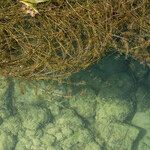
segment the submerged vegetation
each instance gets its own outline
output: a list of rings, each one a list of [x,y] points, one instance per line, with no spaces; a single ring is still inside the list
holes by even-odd
[[[121,0],[117,1],[113,0],[85,0],[81,1],[77,0],[59,0],[37,4],[37,8],[40,13],[33,17],[23,13],[21,7],[20,3],[9,0],[2,0],[0,3],[0,73],[7,76],[13,76],[38,79],[63,79],[80,70],[86,68],[104,56],[109,51],[113,49],[128,56],[130,56],[149,66],[150,66],[150,0]]]

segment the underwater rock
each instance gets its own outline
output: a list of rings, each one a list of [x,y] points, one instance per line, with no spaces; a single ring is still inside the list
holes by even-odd
[[[144,82],[144,84],[150,88],[150,68],[147,76]]]
[[[110,74],[117,73],[126,72],[128,67],[127,62],[127,60],[126,60],[124,55],[121,55],[117,53],[113,52],[111,53],[107,55],[105,55],[107,56],[103,58],[97,63],[100,70],[105,73],[105,74],[108,78],[110,75]],[[111,64],[111,68],[110,66]]]
[[[101,95],[101,97],[123,97],[127,98],[126,97],[130,98],[130,96],[134,90],[134,82],[132,78],[129,74],[125,73],[113,73],[115,74],[111,74],[107,79],[108,80],[104,80],[106,81],[102,83],[99,87],[99,95]]]
[[[22,103],[20,107],[18,104],[17,109],[19,114],[21,119],[22,119],[22,125],[24,128],[31,129],[36,129],[40,126],[48,121],[51,121],[51,118],[49,117],[52,117],[47,115],[49,114],[46,109],[42,108],[43,107],[34,106],[26,105],[28,106],[23,106],[23,105]]]
[[[44,148],[47,149],[46,144],[44,147],[44,144],[43,146],[40,138],[41,136],[41,131],[35,130],[27,130],[29,129],[25,130],[26,129],[22,130],[18,133],[18,141],[15,148],[17,150],[26,150],[30,149],[37,150],[35,149],[44,150]]]
[[[95,95],[93,90],[88,89],[84,89],[80,92],[82,93],[78,93],[75,95],[73,95],[73,97],[69,99],[69,103],[71,108],[75,110],[78,114],[85,118],[91,118],[95,115],[96,101],[96,95]]]
[[[34,84],[25,82],[21,82],[25,92],[21,93],[19,82],[21,81],[14,80],[14,90],[12,94],[14,99],[12,107],[14,107],[16,113],[14,117],[12,114],[7,117],[7,121],[4,117],[1,124],[0,129],[5,132],[2,134],[8,133],[17,138],[17,142],[12,140],[16,150],[27,150],[31,149],[36,150],[46,150],[44,149],[53,150],[51,149],[57,150],[66,149],[70,150],[71,148],[76,149],[83,149],[84,146],[88,150],[92,147],[96,150],[100,150],[100,145],[96,142],[88,128],[85,127],[85,123],[83,122],[82,117],[89,117],[93,117],[94,113],[94,107],[95,103],[88,103],[92,100],[96,99],[91,95],[93,91],[92,90],[89,94],[89,90],[82,93],[82,97],[76,95],[76,98],[72,97],[72,102],[66,103],[70,100],[63,97],[61,97],[62,99],[55,98],[55,100],[51,100],[50,94],[48,96],[44,96],[45,92],[40,91],[45,88],[44,84],[39,87],[37,94],[41,95],[41,101],[37,100],[37,95],[32,93],[34,93]],[[84,106],[87,105],[87,109],[83,110],[84,107],[79,107],[79,101],[76,104],[75,100],[81,100]],[[85,97],[88,93],[89,98],[87,101]],[[5,135],[4,140],[8,139]],[[51,95],[53,97],[58,97],[55,95]],[[77,112],[82,116],[78,116]],[[53,90],[56,91],[55,87]],[[76,105],[77,107],[73,107]],[[2,111],[5,112],[5,110]]]
[[[7,89],[8,89],[9,84],[8,83],[7,78],[3,77],[5,76],[0,76],[0,104],[1,106],[4,101],[5,94]]]
[[[110,124],[108,123],[113,122],[120,121],[123,122],[126,118],[127,117],[129,116],[132,111],[132,104],[126,99],[121,99],[113,97],[114,98],[103,98],[99,96],[95,99],[97,100],[96,107],[96,117],[95,115],[96,122],[97,124],[103,122]]]
[[[8,135],[10,134],[3,132],[5,131],[0,130],[0,149],[3,150],[10,150],[14,149],[15,145],[15,143],[13,137],[14,136]]]
[[[12,94],[13,100],[13,104],[8,107],[16,111],[14,115],[9,113],[7,117],[3,114],[3,118],[0,125],[0,130],[3,131],[1,136],[3,136],[4,142],[9,136],[12,143],[16,150],[27,150],[31,149],[36,150],[59,150],[66,149],[64,150],[76,149],[81,150],[84,148],[88,150],[92,147],[93,150],[98,150],[106,146],[109,149],[119,149],[120,147],[123,149],[130,149],[133,142],[136,138],[139,131],[135,128],[129,125],[125,124],[126,118],[132,113],[133,109],[132,105],[128,99],[121,99],[117,97],[102,97],[101,94],[96,95],[94,91],[89,88],[81,90],[80,93],[78,92],[67,98],[62,94],[66,92],[63,86],[54,86],[49,83],[51,82],[43,83],[38,85],[38,90],[37,94],[32,94],[34,93],[35,85],[31,83],[27,84],[29,82],[22,82],[23,86],[25,89],[23,93],[20,90],[19,83],[20,81],[13,80],[14,82],[14,90]],[[45,95],[44,89],[48,86],[53,89],[51,92],[59,91],[60,89],[61,96],[51,94]],[[2,112],[6,114],[7,104],[5,108]],[[39,98],[37,95],[40,95],[40,100]]]
[[[9,88],[9,83],[7,79],[7,78],[0,76],[0,125],[4,120],[5,119],[9,116],[10,116],[10,113],[8,107],[7,109],[8,103],[7,99],[6,101],[7,97],[8,96],[9,96],[7,92],[8,92]]]
[[[140,112],[137,112],[134,117],[132,121],[132,124],[138,127],[139,127],[140,130],[141,128],[141,135],[140,133],[139,137],[134,146],[137,147],[137,150],[149,150],[150,148],[150,109],[148,109],[148,110]]]
[[[0,126],[1,130],[2,130],[7,133],[9,133],[14,136],[17,136],[18,132],[20,131],[22,126],[21,123],[21,119],[18,115],[16,116],[11,116],[3,121],[3,124]]]
[[[45,100],[46,101],[54,101],[60,98],[61,98],[66,95],[66,91],[65,86],[61,85],[63,84],[55,83],[53,82],[49,80],[50,81],[44,81],[42,80],[38,82],[35,80],[30,81],[30,83],[28,80],[22,81],[24,80],[14,80],[15,85],[14,90],[14,98],[16,103],[21,103],[21,102],[29,104],[34,103],[41,103]]]
[[[91,89],[95,91],[98,91],[100,86],[102,83],[105,77],[104,78],[105,74],[101,71],[100,71],[97,64],[94,64],[93,66],[81,71],[75,74],[70,77],[73,89],[73,91],[78,92],[76,91],[80,91],[84,88],[88,88]]]
[[[129,116],[132,111],[132,107],[128,101],[115,98],[107,99],[108,98],[102,99],[99,97],[97,97],[97,104],[95,120],[95,132],[100,139],[102,138],[104,141],[106,149],[126,149],[131,150],[133,142],[137,138],[139,131],[137,128],[131,126],[124,123],[123,123],[128,116]]]
[[[106,144],[106,148],[111,150],[114,149],[127,150],[131,150],[132,148],[132,146],[139,133],[139,130],[136,128],[129,125],[124,124],[120,123],[116,123],[118,122],[114,123],[110,123],[109,125],[103,125],[101,130],[100,128],[102,127],[100,125],[98,129],[97,127],[97,131],[100,132],[101,136],[103,137]]]
[[[150,68],[146,66],[141,64],[137,61],[133,59],[132,58],[130,64],[129,62],[129,67],[134,75],[135,75],[136,79],[139,81],[143,80],[145,75],[146,75],[149,69]]]
[[[84,128],[84,123],[82,123],[82,121],[74,112],[74,111],[67,109],[69,110],[66,110],[62,111],[62,115],[56,118],[56,121],[54,125],[50,125],[50,123],[46,128],[46,132],[47,132],[52,135],[56,137],[57,142],[61,143],[63,149],[64,149],[68,150],[72,148],[73,149],[81,149],[88,146],[88,144],[93,143],[96,148],[96,144],[98,148],[99,147],[98,144],[95,143],[94,140],[93,136],[91,134],[88,129]]]
[[[137,104],[137,111],[141,112],[142,111],[147,111],[145,110],[150,109],[150,89],[147,89],[142,86],[139,86],[137,89],[136,93],[135,93]]]
[[[56,150],[63,149],[67,150],[74,149],[83,149],[83,147],[87,147],[85,148],[88,150],[90,144],[91,146],[93,145],[95,150],[99,150],[99,146],[94,140],[92,136],[89,131],[85,128],[84,127],[81,120],[74,114],[74,112],[68,109],[69,110],[66,110],[62,111],[62,115],[54,119],[57,119],[52,123],[45,124],[45,127],[37,130],[35,130],[27,129],[24,133],[23,130],[20,132],[19,133],[19,140],[16,146],[16,150],[22,149],[24,150],[31,149],[36,150],[38,149],[43,150],[47,149],[49,150],[53,149]]]
[[[0,107],[0,126],[2,124],[4,120],[8,118],[10,115],[9,110],[8,112],[7,107],[1,106]]]

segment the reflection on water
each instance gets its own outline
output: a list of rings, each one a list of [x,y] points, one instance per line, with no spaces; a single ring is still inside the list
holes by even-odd
[[[111,53],[96,64],[89,68],[73,75],[64,83],[55,83],[51,81],[23,81],[19,79],[6,78],[2,77],[0,79],[0,150],[85,150],[150,150],[150,69],[145,66],[141,65],[136,61],[130,58],[126,59],[124,56],[120,56],[115,53]]]

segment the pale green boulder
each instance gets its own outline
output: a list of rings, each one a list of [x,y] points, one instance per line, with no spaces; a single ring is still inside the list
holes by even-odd
[[[9,100],[6,100],[6,99],[9,95],[10,93],[8,91],[9,85],[10,87],[10,82],[8,81],[11,81],[6,78],[2,76],[0,76],[0,126],[1,124],[4,120],[5,119],[9,116],[10,116],[10,113],[7,107],[9,104]]]
[[[150,89],[145,90],[145,88],[141,86],[139,88],[138,86],[136,93],[135,92],[137,103],[137,111],[138,111],[142,112],[147,110],[150,109]]]
[[[100,122],[98,123],[105,122],[106,124],[105,120],[109,121],[107,122],[110,123],[108,122],[124,121],[128,115],[130,115],[131,112],[132,114],[132,109],[133,109],[131,104],[130,104],[128,99],[121,99],[113,97],[114,98],[102,98],[99,96],[97,96],[96,101],[97,99],[96,115],[96,117],[95,118],[97,123]]]
[[[80,93],[75,94],[77,95],[72,95],[74,96],[70,99],[69,100],[70,107],[75,110],[78,114],[85,118],[90,118],[94,116],[95,115],[96,101],[96,96],[93,90],[87,89],[82,90]]]
[[[10,150],[14,149],[15,145],[15,143],[12,135],[9,134],[4,132],[3,130],[0,130],[0,150]]]
[[[132,124],[140,128],[141,129],[141,133],[144,131],[145,131],[145,134],[141,134],[141,135],[140,139],[142,140],[136,142],[135,145],[135,147],[137,143],[138,147],[138,150],[149,150],[150,148],[150,109],[147,110],[142,112],[137,112],[134,117],[132,121]]]
[[[126,124],[120,123],[111,123],[107,125],[105,124],[104,123],[101,127],[100,124],[97,128],[97,133],[98,131],[101,135],[101,136],[104,140],[106,144],[106,147],[111,150],[111,149],[113,150],[117,149],[124,150],[131,150],[132,148],[133,143],[137,137],[139,133],[139,130],[136,128]]]
[[[97,135],[98,139],[99,139],[105,143],[105,147],[109,150],[114,150],[118,149],[123,150],[131,150],[133,142],[137,137],[139,133],[139,130],[136,128],[126,124],[124,122],[128,116],[129,116],[132,111],[132,105],[125,99],[109,98],[105,98],[97,97],[97,104],[95,120],[95,132]]]
[[[47,109],[36,106],[26,105],[23,104],[17,107],[17,108],[22,121],[22,125],[24,128],[31,129],[36,129],[46,122],[49,121],[51,121],[51,117],[50,119],[51,116],[47,116],[50,114],[47,111]]]
[[[108,97],[106,98],[113,97],[126,98],[131,96],[131,95],[134,91],[134,81],[133,79],[129,74],[120,72],[121,73],[116,73],[110,74],[108,78],[101,84],[100,83],[99,90],[99,95],[102,97]]]
[[[34,80],[29,82],[28,81],[18,80],[14,80],[15,85],[14,90],[14,95],[15,103],[19,103],[34,104],[46,102],[54,102],[60,98],[62,98],[65,94],[65,88],[60,84],[54,83],[56,82],[48,81],[42,81],[44,80],[38,81],[38,82]]]
[[[9,85],[9,83],[7,79],[8,78],[6,78],[2,76],[0,76],[0,108],[4,103],[5,95]]]
[[[9,118],[5,119],[5,120],[0,127],[1,129],[7,133],[10,133],[15,136],[15,135],[19,134],[18,133],[21,129],[21,120],[18,115],[16,116],[10,116]]]

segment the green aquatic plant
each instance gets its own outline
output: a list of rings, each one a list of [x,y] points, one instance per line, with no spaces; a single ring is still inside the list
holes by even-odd
[[[139,1],[123,0],[116,1],[110,0],[99,0],[95,1],[91,0],[78,1],[66,0],[59,1],[61,0],[53,1],[38,4],[37,9],[39,13],[34,18],[26,14],[22,11],[21,4],[17,2],[12,2],[7,5],[3,5],[0,10],[0,66],[0,70],[1,74],[8,76],[8,75],[20,77],[39,79],[63,79],[82,69],[86,68],[104,56],[110,49],[114,48],[121,53],[125,53],[126,57],[130,55],[136,59],[140,60],[140,62],[150,66],[150,54],[149,50],[150,46],[150,6],[150,1],[137,0]]]

